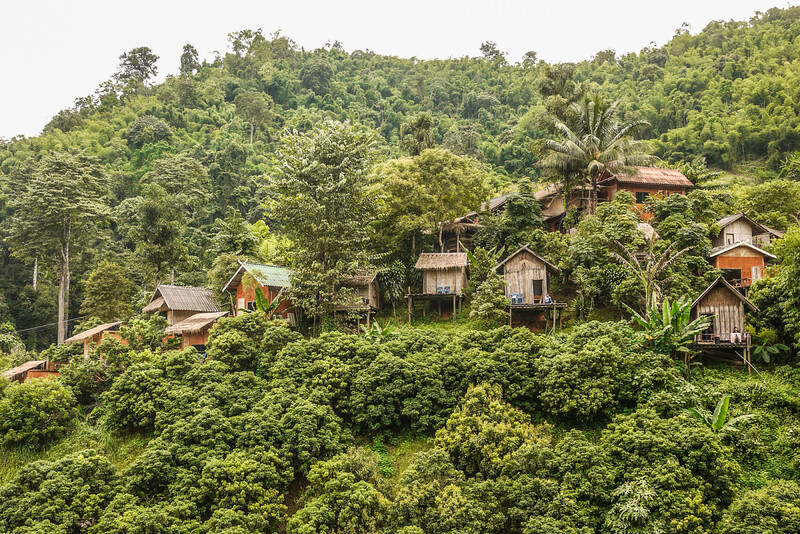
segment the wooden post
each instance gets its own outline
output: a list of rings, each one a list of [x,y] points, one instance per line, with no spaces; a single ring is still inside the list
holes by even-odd
[[[509,319],[508,323],[509,327],[512,327],[512,315],[513,305],[512,307],[509,303]]]
[[[370,320],[371,310],[368,306],[367,309],[367,313],[366,324],[368,330],[370,327]]]
[[[748,374],[750,377],[752,372],[751,365],[751,342],[750,335],[746,333],[747,337],[747,340],[745,352],[746,356],[746,360],[748,372]]]
[[[456,320],[457,314],[456,296],[454,293],[453,298],[453,322],[456,323],[457,319]]]
[[[412,298],[410,294],[410,286],[409,288],[409,293],[407,297],[408,315],[408,324],[411,325],[412,311]]]

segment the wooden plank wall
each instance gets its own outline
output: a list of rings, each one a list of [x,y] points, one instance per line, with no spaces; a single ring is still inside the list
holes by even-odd
[[[706,314],[712,314],[716,315],[714,322],[714,331],[723,341],[729,341],[734,326],[738,327],[740,332],[744,332],[744,325],[745,315],[744,304],[726,288],[716,287],[709,292],[696,307],[696,317]]]
[[[465,268],[459,267],[448,269],[429,269],[424,271],[423,276],[423,293],[428,294],[436,294],[437,287],[441,287],[450,286],[452,294],[460,295],[465,287],[466,279]]]
[[[713,246],[720,246],[732,244],[726,240],[726,235],[733,233],[733,243],[740,241],[752,242],[752,228],[749,222],[744,219],[740,219],[723,228],[719,236],[712,241]]]
[[[533,284],[533,280],[538,279],[543,280],[543,292],[542,296],[548,293],[548,289],[546,267],[543,262],[528,252],[524,250],[508,260],[503,266],[504,276],[506,280],[506,296],[509,298],[511,293],[523,293],[524,304],[529,304],[534,303]]]

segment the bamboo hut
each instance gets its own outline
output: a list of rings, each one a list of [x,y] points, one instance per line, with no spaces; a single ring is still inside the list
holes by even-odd
[[[421,253],[414,267],[422,272],[422,293],[411,294],[410,289],[407,296],[409,323],[411,319],[414,299],[437,302],[440,315],[442,302],[452,303],[453,318],[455,321],[456,311],[460,308],[463,297],[463,291],[467,284],[467,275],[468,257],[466,252],[455,252],[451,253]]]
[[[55,370],[55,366],[46,360],[36,360],[27,362],[21,365],[5,371],[1,374],[10,381],[23,382],[27,379],[38,378],[53,378],[59,376],[59,373]]]
[[[209,331],[221,317],[228,315],[228,312],[222,311],[216,312],[198,313],[188,318],[165,329],[166,336],[180,336],[181,340],[181,350],[192,346],[198,348],[201,352],[205,350],[205,345],[208,340]]]
[[[169,325],[174,325],[198,313],[220,312],[220,308],[212,292],[206,288],[180,286],[161,284],[156,289],[149,302],[143,309],[143,313],[160,313],[166,318]]]
[[[99,344],[105,335],[110,335],[118,339],[120,338],[118,332],[122,324],[121,320],[116,322],[102,324],[74,335],[66,339],[64,343],[82,342],[84,358],[89,358],[89,353],[90,343]]]

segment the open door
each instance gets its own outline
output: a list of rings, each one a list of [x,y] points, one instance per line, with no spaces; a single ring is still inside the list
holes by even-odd
[[[542,302],[544,297],[543,292],[544,282],[540,279],[535,279],[532,281],[533,287],[533,298],[535,303]]]

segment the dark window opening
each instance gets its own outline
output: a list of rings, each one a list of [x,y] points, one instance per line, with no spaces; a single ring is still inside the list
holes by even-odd
[[[543,295],[543,280],[539,279],[532,280],[533,284],[533,294],[534,298],[541,298]]]
[[[645,203],[650,194],[649,192],[635,192],[636,203],[641,204]]]
[[[741,269],[721,269],[722,273],[724,279],[730,283],[739,282],[742,278],[742,274]]]

